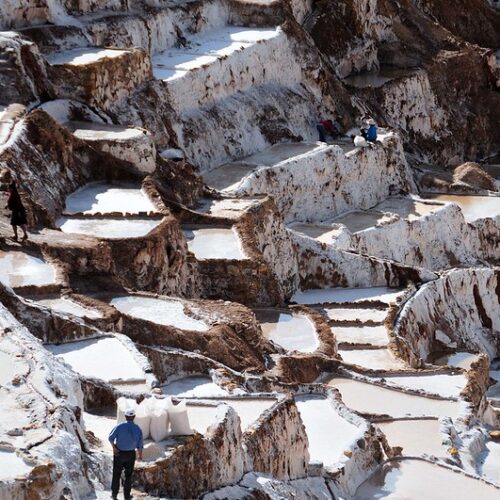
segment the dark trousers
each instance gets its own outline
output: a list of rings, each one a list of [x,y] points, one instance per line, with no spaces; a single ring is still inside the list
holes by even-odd
[[[129,500],[131,491],[132,477],[136,455],[135,451],[119,451],[118,455],[114,455],[113,464],[113,472],[112,485],[111,487],[113,496],[117,496],[119,491],[119,486],[122,470],[125,470],[125,477],[123,485],[124,491],[124,498]]]

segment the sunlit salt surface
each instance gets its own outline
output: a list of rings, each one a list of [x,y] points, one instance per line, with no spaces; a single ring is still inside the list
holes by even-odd
[[[330,303],[334,304],[351,303],[355,303],[367,301],[377,301],[389,304],[396,301],[397,297],[402,293],[401,291],[384,287],[372,287],[370,288],[341,288],[319,289],[314,289],[296,292],[293,296],[291,300],[299,304],[326,304]]]
[[[111,239],[133,238],[144,237],[160,224],[162,220],[148,219],[101,219],[97,218],[81,219],[70,219],[62,217],[56,223],[60,230],[66,233],[80,234],[98,238]]]
[[[192,402],[188,402],[187,406],[187,410],[189,421],[190,426],[193,430],[202,434],[206,434],[209,427],[215,423],[217,414],[217,407],[197,405]]]
[[[85,140],[127,141],[142,138],[145,136],[145,131],[137,128],[129,128],[117,125],[93,122],[73,121],[65,122],[65,126],[72,131],[74,135],[80,139]],[[112,189],[117,189],[114,185]]]
[[[25,361],[21,357],[21,359],[15,357],[15,353],[10,352],[10,348],[7,352],[0,351],[0,386],[5,386],[11,383],[13,379],[17,376],[21,376],[27,374],[29,371],[29,367]]]
[[[327,243],[331,243],[338,235],[341,230],[342,229],[334,228],[330,225],[326,224],[314,223],[293,223],[289,225],[289,228],[296,232],[303,234],[312,238],[320,242]]]
[[[394,417],[419,417],[423,416],[436,417],[446,416],[455,417],[459,411],[461,405],[454,401],[441,400],[407,394],[401,392],[362,382],[340,378],[333,378],[327,384],[339,390],[346,405],[356,411],[363,413],[382,415],[388,415]]]
[[[17,477],[27,476],[32,471],[33,467],[24,462],[15,452],[0,450],[0,481],[6,481],[4,482],[13,481]]]
[[[395,385],[404,388],[414,390],[421,390],[425,392],[438,395],[447,398],[458,397],[465,386],[467,381],[465,375],[461,374],[456,375],[442,374],[428,374],[430,375],[408,376],[389,376],[385,377],[386,383],[391,385]]]
[[[387,315],[387,309],[355,308],[344,308],[324,307],[323,311],[329,319],[336,321],[354,321],[358,320],[362,322],[366,322],[371,321],[376,323],[383,322]]]
[[[208,199],[202,200],[196,208],[197,211],[220,217],[237,217],[248,208],[256,203],[255,199],[239,199],[231,198],[229,199],[224,199],[216,200]]]
[[[479,472],[481,476],[490,481],[500,485],[500,442],[488,441],[485,443],[486,451],[481,455],[480,459]]]
[[[389,499],[394,500],[443,500],[447,499],[460,500],[470,500],[474,499],[489,500],[499,499],[500,490],[481,481],[443,467],[421,460],[404,459],[399,461],[391,461],[386,463],[381,467],[366,481],[358,488],[354,497],[357,500]]]
[[[442,205],[438,204],[427,203],[409,198],[401,198],[395,197],[393,198],[388,198],[374,207],[374,209],[383,212],[388,212],[396,214],[405,219],[414,220],[431,213],[437,209],[442,208]]]
[[[374,211],[365,211],[357,210],[338,216],[330,221],[337,224],[341,224],[347,227],[351,233],[356,233],[375,226],[380,223],[389,221],[391,217],[380,212]]]
[[[314,324],[308,317],[302,314],[290,313],[285,312],[275,309],[258,309],[254,311],[263,331],[264,336],[277,344],[290,351],[296,351],[308,353],[314,352],[318,348],[319,344]]]
[[[212,259],[244,260],[248,258],[244,253],[239,236],[234,229],[216,228],[201,228],[197,229],[184,229],[188,244],[188,249],[194,254],[196,258],[201,260]]]
[[[74,371],[84,376],[91,377],[96,377],[109,382],[122,380],[125,381],[136,381],[145,379],[145,375],[141,367],[135,360],[130,351],[126,348],[122,342],[113,337],[102,338],[68,343],[59,345],[45,345],[47,349],[70,365]]]
[[[379,370],[386,370],[403,368],[407,365],[401,360],[396,358],[386,349],[355,349],[351,350],[343,349],[339,349],[338,352],[346,363],[357,365],[368,369]]]
[[[102,317],[102,315],[99,311],[85,307],[69,299],[60,297],[61,298],[47,299],[41,299],[36,301],[37,304],[47,307],[57,312],[66,313],[72,314],[79,317],[85,317],[89,318],[94,319]]]
[[[330,402],[325,398],[321,396],[310,395],[296,396],[296,403],[306,430],[309,443],[310,460],[321,462],[326,466],[333,465],[340,461],[348,460],[343,451],[350,450],[354,442],[363,436],[363,430],[357,426],[349,422],[337,413]]]
[[[122,186],[104,183],[96,183],[87,185],[68,196],[66,200],[65,214],[75,214],[80,213],[87,215],[100,213],[104,214],[115,213],[119,213],[138,214],[142,212],[155,212],[156,209],[152,202],[140,187],[128,186]]]
[[[54,52],[49,55],[45,56],[50,65],[60,65],[64,64],[75,65],[82,65],[94,63],[101,59],[118,57],[128,52],[127,50],[106,49],[100,48],[87,47],[83,48],[79,48],[65,51]]]
[[[110,303],[122,313],[131,316],[149,321],[162,325],[173,326],[179,329],[197,331],[208,331],[211,326],[204,322],[187,315],[184,310],[184,304],[180,301],[156,299],[148,297],[128,296],[114,297]]]
[[[388,342],[388,338],[386,328],[383,326],[336,326],[332,327],[332,332],[339,343],[367,345],[371,345],[379,347],[387,346]]]
[[[163,393],[170,396],[187,397],[195,397],[199,398],[204,397],[208,397],[227,396],[229,393],[216,384],[209,377],[191,376],[176,380],[162,387]]]
[[[446,457],[447,453],[446,448],[442,443],[442,438],[440,434],[440,424],[438,420],[434,419],[427,419],[423,420],[399,420],[388,422],[381,422],[376,424],[383,432],[386,436],[391,447],[398,447],[403,447],[402,456],[420,456],[424,454],[431,455],[438,457]]]
[[[34,285],[39,286],[47,285],[55,283],[55,271],[52,266],[41,259],[19,251],[10,251],[6,252],[0,250],[0,281],[5,285],[12,287],[17,287]]]
[[[491,218],[500,215],[500,197],[490,196],[492,197],[484,196],[456,195],[436,195],[426,194],[424,198],[444,202],[452,202],[458,204],[462,211],[466,221],[471,222],[478,219],[485,218]]]
[[[467,370],[470,369],[472,363],[476,361],[479,355],[473,353],[465,352],[457,352],[455,353],[438,356],[432,360],[427,360],[431,363],[440,366],[450,366],[462,368]]]

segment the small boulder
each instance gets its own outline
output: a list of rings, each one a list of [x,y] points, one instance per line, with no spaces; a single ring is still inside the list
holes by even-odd
[[[472,187],[493,191],[496,191],[496,185],[495,181],[488,173],[483,170],[479,164],[472,162],[467,162],[455,168],[453,178],[454,183],[458,183],[465,184]]]
[[[500,441],[500,430],[494,430],[496,431],[491,431],[489,434],[490,438],[495,441]]]

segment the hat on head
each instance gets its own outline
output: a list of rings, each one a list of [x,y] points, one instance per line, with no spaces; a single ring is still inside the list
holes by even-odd
[[[124,412],[125,417],[135,417],[136,415],[135,410],[133,409],[129,409]]]
[[[368,125],[376,125],[376,123],[374,119],[372,118],[371,118],[367,121]]]

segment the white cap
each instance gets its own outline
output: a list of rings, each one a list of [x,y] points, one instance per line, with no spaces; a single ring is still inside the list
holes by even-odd
[[[129,409],[124,412],[125,417],[135,417],[136,415],[135,410],[133,409]]]
[[[376,125],[376,123],[374,119],[372,118],[371,118],[367,121],[368,125]]]

